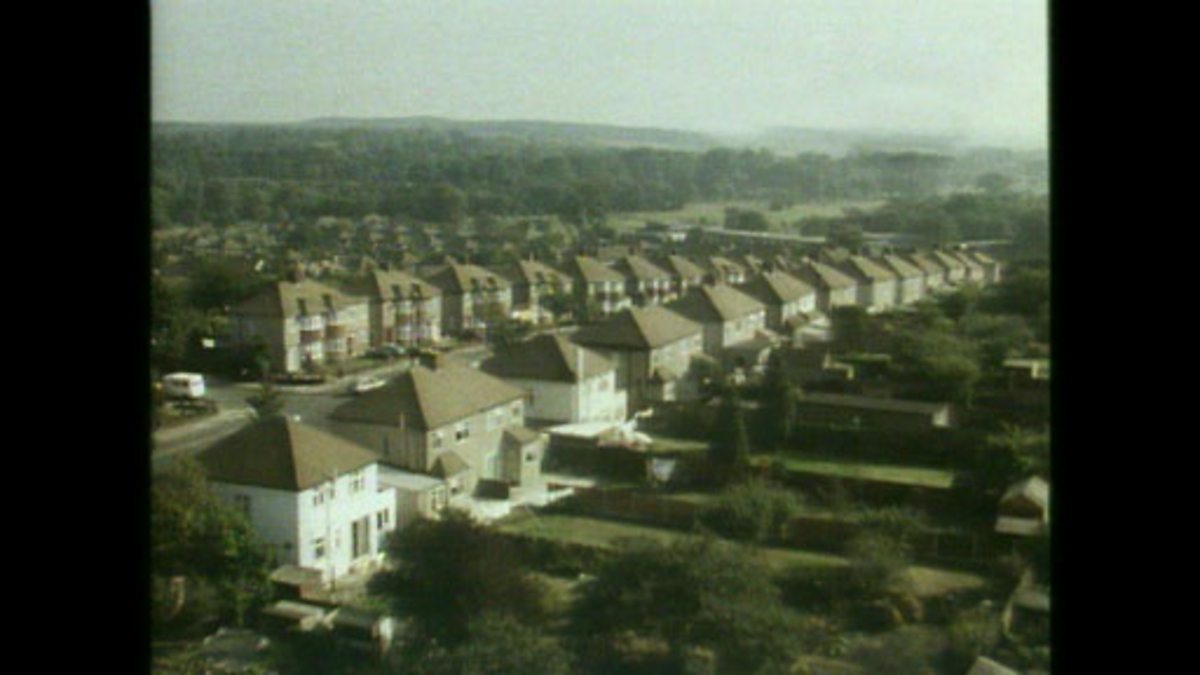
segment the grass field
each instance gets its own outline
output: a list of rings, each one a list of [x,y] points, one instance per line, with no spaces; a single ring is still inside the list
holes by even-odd
[[[940,469],[894,465],[867,463],[826,458],[811,458],[788,456],[781,460],[788,470],[830,476],[884,482],[935,488],[948,488],[952,486],[955,478],[954,472]]]
[[[662,544],[695,538],[695,535],[679,531],[569,515],[543,515],[499,525],[499,530],[516,534],[572,543],[604,549],[612,548],[617,540],[623,538],[647,538]],[[917,595],[927,596],[982,587],[987,582],[978,575],[926,567],[914,566],[909,570]],[[848,560],[840,556],[790,549],[764,547],[757,550],[764,563],[777,573],[797,566],[812,567],[826,567],[846,565]]]
[[[700,223],[718,227],[724,222],[726,206],[762,212],[771,223],[782,231],[790,231],[793,222],[810,217],[830,217],[843,215],[847,208],[874,209],[884,204],[883,200],[863,200],[820,203],[808,203],[796,204],[778,211],[770,211],[767,203],[749,201],[711,202],[698,202],[689,204],[677,211],[650,211],[608,215],[608,224],[618,231],[627,231],[639,229],[648,221]]]

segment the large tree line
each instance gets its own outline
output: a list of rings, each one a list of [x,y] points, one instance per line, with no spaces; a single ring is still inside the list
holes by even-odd
[[[505,137],[481,138],[460,133],[424,130],[322,129],[228,126],[154,130],[152,137],[152,217],[156,225],[301,220],[327,215],[353,217],[374,213],[444,223],[465,216],[531,214],[557,215],[578,224],[609,213],[674,209],[696,200],[760,199],[778,203],[900,197],[915,199],[966,184],[976,176],[964,174],[964,159],[918,152],[860,152],[838,158],[812,153],[783,157],[764,150],[718,148],[700,152],[647,148],[613,148],[558,145]]]

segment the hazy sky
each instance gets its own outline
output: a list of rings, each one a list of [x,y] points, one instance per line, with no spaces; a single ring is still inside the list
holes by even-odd
[[[390,117],[429,115],[465,119],[536,119],[722,131],[749,130],[776,125],[951,133],[978,141],[1043,145],[1047,131],[1047,28],[1045,0],[393,0],[152,0],[153,117],[157,120],[253,122],[294,121],[327,116]]]

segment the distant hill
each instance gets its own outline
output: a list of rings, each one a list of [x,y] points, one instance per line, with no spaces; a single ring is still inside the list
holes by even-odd
[[[775,127],[748,133],[711,133],[673,129],[532,120],[460,120],[428,116],[388,118],[329,117],[290,123],[268,124],[241,124],[158,122],[153,125],[156,132],[167,133],[201,129],[216,129],[236,127],[287,127],[318,130],[357,129],[413,131],[424,130],[439,133],[457,133],[480,138],[507,138],[544,144],[601,147],[647,147],[659,149],[700,152],[714,148],[749,149],[765,149],[782,156],[811,153],[837,157],[862,152],[916,152],[949,155],[962,155],[979,149],[969,146],[965,140],[954,136],[869,130],[846,130],[794,127]],[[1032,153],[1044,155],[1044,150]]]
[[[395,118],[320,118],[299,123],[300,126],[311,128],[354,128],[418,130],[423,129],[441,132],[457,132],[480,137],[509,137],[546,143],[627,147],[638,146],[695,151],[724,145],[720,139],[703,133],[669,129],[529,120],[515,120],[473,121],[423,116]]]

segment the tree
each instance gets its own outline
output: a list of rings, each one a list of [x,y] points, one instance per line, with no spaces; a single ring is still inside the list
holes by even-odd
[[[973,472],[977,485],[986,492],[993,495],[999,495],[1013,483],[1033,473],[1049,473],[1049,437],[1047,433],[1005,424],[1001,432],[988,436],[983,447],[979,449],[978,459],[975,463]]]
[[[271,379],[264,374],[258,391],[254,394],[247,398],[247,402],[256,412],[259,418],[265,418],[283,411],[285,403],[280,392]]]
[[[263,281],[255,277],[251,271],[238,263],[226,260],[214,260],[200,263],[190,276],[186,296],[187,301],[194,307],[205,312],[220,311],[251,296],[263,285]]]
[[[864,308],[857,305],[841,305],[833,308],[831,312],[831,326],[834,340],[841,352],[858,352],[864,350],[866,345],[869,318]]]
[[[794,618],[783,606],[769,572],[744,549],[713,539],[684,540],[665,546],[649,540],[628,540],[620,544],[617,554],[602,565],[593,579],[582,586],[571,616],[570,630],[592,662],[605,663],[613,658],[613,644],[624,635],[665,641],[677,662],[696,647],[714,651],[721,672],[762,672],[763,668],[790,664],[797,651],[797,626]]]
[[[509,615],[488,612],[471,621],[468,628],[468,638],[450,650],[431,645],[422,645],[423,651],[412,661],[406,662],[403,672],[418,675],[506,675],[520,673],[537,673],[547,675],[567,675],[572,672],[572,654],[560,645],[558,640],[520,622]]]
[[[927,358],[919,365],[918,376],[923,382],[928,396],[938,400],[947,400],[964,403],[969,406],[973,396],[975,386],[981,378],[981,371],[978,365],[973,359],[963,356],[950,354],[946,356],[938,356]]]
[[[157,478],[151,488],[151,577],[156,580],[151,588],[160,594],[155,598],[156,606],[196,604],[197,589],[214,589],[213,617],[197,617],[233,621],[241,626],[253,607],[266,601],[269,594],[267,576],[273,564],[273,552],[257,535],[243,513],[226,505],[209,490],[203,471],[195,461],[187,457],[177,459],[163,476]],[[183,593],[183,602],[170,602],[161,595],[173,587],[164,581],[172,578],[183,578],[171,593]],[[158,618],[169,620],[173,612],[159,613]],[[154,628],[161,630],[171,627],[161,622]]]
[[[868,600],[880,598],[907,585],[907,570],[911,561],[911,553],[906,543],[899,538],[879,530],[867,530],[848,542],[846,554],[849,559],[848,574],[848,591],[859,600]]]
[[[451,647],[460,644],[470,636],[470,622],[486,612],[511,615],[522,620],[533,620],[541,617],[541,589],[521,566],[518,553],[509,540],[472,520],[468,514],[451,510],[440,520],[419,520],[388,540],[388,556],[395,565],[394,569],[379,573],[371,581],[368,591],[392,604],[398,615],[413,616],[421,633]]]
[[[748,474],[750,467],[750,456],[751,447],[740,399],[735,388],[726,386],[717,414],[708,453],[710,465],[716,470],[718,480],[725,482],[735,481]]]
[[[801,393],[800,388],[791,383],[784,369],[782,358],[777,350],[773,350],[768,359],[763,388],[764,396],[762,411],[762,421],[760,425],[764,442],[769,447],[780,448],[785,447],[791,436],[797,420],[798,401]]]

